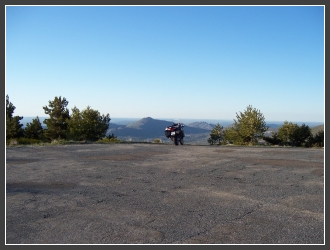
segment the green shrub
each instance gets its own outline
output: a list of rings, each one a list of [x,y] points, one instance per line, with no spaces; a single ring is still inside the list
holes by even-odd
[[[71,143],[67,140],[63,139],[53,139],[51,142],[51,144],[56,145],[63,145]]]
[[[18,142],[20,143],[18,144],[37,144],[41,142],[40,140],[32,138],[19,138]]]
[[[154,139],[153,143],[162,143],[162,140],[158,138]]]
[[[24,145],[37,144],[41,143],[41,141],[36,139],[20,137],[21,138],[14,138],[7,140],[6,141],[6,145]]]

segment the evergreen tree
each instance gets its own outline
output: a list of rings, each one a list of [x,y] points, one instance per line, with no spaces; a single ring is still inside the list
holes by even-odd
[[[19,138],[24,136],[24,131],[22,127],[24,125],[19,122],[23,119],[23,117],[17,116],[13,116],[14,110],[17,108],[9,101],[9,97],[10,96],[6,95],[6,139]]]
[[[25,129],[25,137],[28,138],[40,140],[43,140],[44,138],[44,130],[41,124],[38,116],[34,119],[33,119],[31,123],[27,123]]]
[[[216,144],[220,145],[223,138],[223,126],[221,126],[218,122],[213,129],[212,129],[210,134],[210,138],[208,138],[208,143],[211,145]]]
[[[322,131],[317,132],[313,138],[313,145],[316,146],[320,147],[324,147],[324,130],[320,130]]]
[[[243,112],[236,113],[237,120],[234,119],[234,123],[233,128],[228,130],[225,134],[226,134],[226,139],[232,140],[234,144],[245,145],[252,145],[257,143],[259,138],[263,138],[264,132],[268,130],[268,126],[266,124],[263,114],[258,110],[249,105],[245,111]]]
[[[67,122],[70,118],[69,111],[67,108],[68,102],[65,97],[61,98],[61,96],[59,97],[55,97],[53,101],[49,101],[49,108],[48,106],[44,106],[43,108],[45,112],[46,115],[47,113],[50,117],[49,119],[45,119],[43,122],[47,127],[46,131],[45,129],[45,134],[46,138],[53,139],[66,139],[67,128],[68,124]]]
[[[89,105],[85,110],[80,111],[78,108],[74,107],[72,110],[72,114],[68,123],[68,136],[75,140],[82,140],[95,141],[104,138],[108,129],[109,125],[111,118],[110,120],[109,114],[105,115],[101,115],[97,110],[93,110]]]
[[[312,138],[313,136],[311,130],[308,125],[302,124],[301,126],[297,126],[295,130],[293,131],[292,138],[292,146],[305,146],[305,144],[311,136]]]
[[[68,119],[67,136],[69,138],[77,141],[81,140],[84,140],[83,136],[84,132],[83,123],[83,119],[80,110],[77,108],[75,106],[72,110],[70,117],[69,121]]]
[[[308,146],[310,143],[313,136],[311,130],[308,125],[303,124],[300,126],[295,123],[285,121],[283,125],[278,128],[278,134],[277,132],[278,137],[280,140],[282,145],[293,146]]]
[[[293,135],[295,130],[297,130],[299,126],[298,125],[291,122],[285,121],[282,126],[281,125],[278,129],[277,136],[279,140],[280,140],[282,145],[288,146],[292,145],[294,139]]]

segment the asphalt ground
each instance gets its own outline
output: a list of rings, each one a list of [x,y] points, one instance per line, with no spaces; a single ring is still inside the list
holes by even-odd
[[[324,149],[280,147],[251,147],[142,144],[80,144],[74,145],[40,146],[18,146],[6,148],[6,244],[325,244]]]

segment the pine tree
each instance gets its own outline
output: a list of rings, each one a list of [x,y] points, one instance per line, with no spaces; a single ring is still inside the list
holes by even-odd
[[[210,138],[208,138],[208,143],[211,145],[216,144],[220,145],[223,138],[223,126],[221,126],[218,122],[213,129],[212,129],[210,134]]]
[[[323,147],[324,147],[324,130],[320,130],[322,131],[317,132],[314,137],[311,138],[312,141],[313,139],[314,146]]]
[[[284,121],[283,125],[278,128],[278,132],[277,133],[278,137],[280,140],[282,145],[292,145],[292,143],[293,137],[292,137],[294,130],[296,130],[298,126],[298,125],[291,122],[285,121]]]
[[[268,130],[268,126],[266,126],[265,118],[262,113],[258,110],[249,105],[245,111],[243,112],[236,113],[237,120],[234,119],[234,123],[233,128],[226,131],[225,136],[226,140],[231,139],[235,144],[244,145],[253,145],[257,143],[259,138],[263,137],[264,132]]]
[[[9,140],[7,139],[19,138],[24,136],[24,131],[22,127],[24,125],[19,122],[23,119],[23,117],[17,116],[13,116],[14,110],[17,108],[9,101],[9,97],[10,96],[6,95],[6,139]]]
[[[292,137],[292,145],[295,146],[304,146],[306,142],[307,142],[310,137],[313,137],[311,130],[311,129],[308,125],[302,124],[302,125],[297,127],[293,132]]]
[[[55,97],[53,101],[49,101],[49,108],[48,106],[44,106],[43,108],[45,112],[45,114],[47,114],[51,117],[48,119],[46,119],[42,122],[48,127],[45,131],[45,136],[51,140],[56,139],[66,139],[66,135],[67,131],[68,121],[70,118],[69,111],[67,108],[68,102],[65,97],[61,98],[61,96],[57,97]]]
[[[27,123],[25,129],[25,137],[28,138],[40,140],[43,140],[44,138],[44,130],[41,124],[38,116],[34,119],[33,119],[31,123]]]

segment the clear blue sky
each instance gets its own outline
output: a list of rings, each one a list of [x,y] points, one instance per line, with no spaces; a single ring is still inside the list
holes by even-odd
[[[14,114],[26,117],[47,117],[42,107],[47,105],[57,96],[65,97],[69,102],[68,107],[70,111],[75,106],[81,110],[88,106],[112,117],[142,118],[149,116],[153,118],[210,119],[232,120],[250,104],[264,115],[266,121],[323,122],[325,109],[324,105],[325,89],[324,60],[324,6],[14,6],[6,5],[6,93],[16,108]]]

